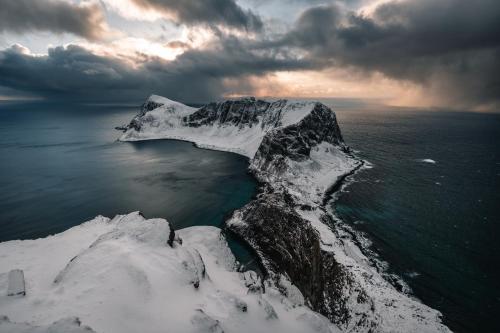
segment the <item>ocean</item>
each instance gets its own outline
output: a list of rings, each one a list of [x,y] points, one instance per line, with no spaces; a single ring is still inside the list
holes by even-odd
[[[1,103],[0,108],[0,189],[0,241],[36,238],[60,232],[99,215],[110,217],[140,210],[146,218],[165,217],[176,229],[196,225],[221,225],[225,215],[249,202],[256,190],[256,181],[247,173],[248,159],[235,154],[199,149],[187,142],[167,140],[159,140],[130,143],[115,141],[122,134],[113,127],[128,123],[138,111],[140,107],[89,105],[54,105],[43,103]]]
[[[368,249],[389,265],[388,272],[398,274],[410,287],[414,295],[428,305],[442,311],[445,323],[453,330],[459,332],[500,332],[500,323],[496,316],[500,310],[500,114],[434,111],[388,108],[336,111],[345,141],[356,151],[358,156],[368,161],[372,167],[363,169],[349,180],[350,184],[338,195],[334,205],[335,214],[371,243]]]
[[[397,274],[409,285],[414,296],[443,313],[445,323],[458,332],[499,332],[500,328],[495,315],[500,312],[500,241],[500,209],[500,115],[492,114],[349,106],[335,109],[345,141],[370,165],[348,179],[348,184],[336,197],[333,208],[337,217],[370,243],[366,251],[388,265],[387,272]],[[249,202],[256,190],[256,183],[247,172],[247,158],[233,154],[199,149],[186,142],[163,140],[126,143],[116,141],[120,134],[114,127],[127,123],[138,111],[138,106],[53,104],[37,102],[24,103],[0,102],[0,241],[42,237],[65,230],[101,214],[108,217],[139,210],[147,217],[165,217],[176,229],[194,225],[221,225],[225,215]],[[234,240],[229,242],[243,263],[252,257]]]

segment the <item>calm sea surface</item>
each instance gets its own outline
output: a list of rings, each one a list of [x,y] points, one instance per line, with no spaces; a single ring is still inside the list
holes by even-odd
[[[374,166],[355,174],[352,183],[340,195],[335,205],[337,215],[356,230],[364,233],[372,242],[371,249],[391,265],[389,269],[403,277],[416,296],[445,315],[445,322],[454,330],[461,332],[499,332],[500,292],[500,115],[402,110],[354,110],[336,109],[345,141]],[[139,210],[147,217],[165,217],[177,228],[194,225],[220,225],[225,214],[247,203],[255,192],[256,184],[247,173],[247,159],[233,154],[197,149],[189,143],[174,141],[149,141],[134,143],[115,142],[120,133],[112,128],[127,122],[138,112],[138,107],[96,106],[62,106],[34,103],[0,103],[0,241],[40,237],[59,232],[101,214],[107,216]],[[238,244],[232,243],[243,260],[250,258]],[[437,163],[425,163],[422,159],[432,159]]]
[[[338,110],[337,114],[345,140],[350,146],[359,151],[358,155],[372,163],[374,168],[363,170],[353,177],[354,182],[341,193],[336,203],[336,214],[355,229],[363,232],[373,242],[372,249],[390,264],[390,270],[402,276],[412,289],[415,295],[429,305],[440,310],[445,316],[445,322],[454,330],[461,332],[500,332],[500,261],[500,115],[453,112],[431,112],[406,110],[378,111],[374,110],[354,111]],[[423,159],[433,159],[436,164],[423,162]]]
[[[220,225],[225,214],[246,204],[255,192],[256,185],[251,176],[247,174],[247,159],[238,155],[195,148],[191,143],[162,140],[126,143],[116,141],[120,134],[114,127],[128,122],[140,110],[137,106],[132,108],[105,106],[68,106],[2,103],[0,107],[0,241],[40,237],[59,232],[88,220],[99,214],[109,217],[138,210],[148,217],[164,217],[177,228],[196,225]]]

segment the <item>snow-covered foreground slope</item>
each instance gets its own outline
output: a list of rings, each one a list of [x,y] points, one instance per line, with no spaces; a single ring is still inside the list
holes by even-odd
[[[235,260],[219,228],[211,227],[192,227],[172,233],[167,221],[162,219],[145,219],[138,212],[109,219],[101,216],[64,232],[42,239],[4,242],[0,244],[0,290],[6,290],[6,274],[12,269],[23,269],[26,281],[26,296],[7,296],[2,292],[0,296],[0,332],[49,332],[53,333],[90,332],[124,333],[129,332],[287,332],[338,332],[337,328],[324,317],[304,306],[302,294],[290,284],[286,290],[287,297],[270,284],[262,282],[254,272],[235,272]]]
[[[152,96],[146,101],[140,114],[134,118],[120,139],[124,141],[169,138],[191,141],[201,147],[235,152],[250,157],[249,169],[261,184],[259,193],[255,199],[234,213],[225,223],[227,228],[247,242],[255,251],[266,271],[269,283],[282,290],[291,283],[299,289],[310,307],[326,316],[342,330],[350,332],[446,332],[450,330],[441,323],[440,313],[399,291],[382,277],[344,230],[335,227],[332,216],[328,211],[329,192],[344,178],[362,166],[363,162],[351,154],[349,148],[344,144],[334,112],[322,103],[281,100],[270,102],[248,98],[208,104],[198,110],[157,96]]]

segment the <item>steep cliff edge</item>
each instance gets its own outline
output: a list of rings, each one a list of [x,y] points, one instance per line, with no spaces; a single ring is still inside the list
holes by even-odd
[[[257,253],[266,271],[268,280],[286,294],[291,283],[298,288],[311,308],[326,316],[343,330],[353,332],[447,332],[447,328],[441,324],[440,313],[398,291],[382,277],[347,235],[333,227],[332,218],[324,206],[329,190],[342,178],[362,166],[362,162],[354,157],[344,143],[335,115],[331,109],[320,103],[281,100],[270,102],[248,98],[208,104],[198,110],[153,95],[145,104],[140,115],[134,118],[121,138],[122,141],[167,138],[191,141],[201,147],[235,152],[250,157],[250,170],[261,183],[259,194],[255,199],[237,211],[225,222],[228,229],[246,241]]]

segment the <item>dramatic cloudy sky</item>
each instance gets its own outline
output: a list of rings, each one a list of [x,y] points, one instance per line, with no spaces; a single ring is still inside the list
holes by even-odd
[[[324,97],[376,99],[385,103],[397,105],[463,108],[479,110],[498,110],[500,103],[500,0],[494,0],[220,0],[0,0],[0,98],[25,98],[68,99],[88,101],[132,101],[144,99],[150,92],[187,102],[200,102],[234,96],[249,95],[284,97]]]

